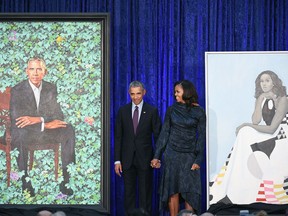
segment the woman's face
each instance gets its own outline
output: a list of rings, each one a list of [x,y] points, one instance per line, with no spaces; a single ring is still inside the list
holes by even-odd
[[[260,80],[260,85],[263,91],[263,92],[267,92],[271,91],[274,85],[273,86],[273,81],[270,75],[266,74],[262,74],[264,75],[261,75]]]
[[[184,103],[185,103],[182,97],[184,92],[183,89],[181,85],[176,85],[174,90],[174,94],[177,102]]]

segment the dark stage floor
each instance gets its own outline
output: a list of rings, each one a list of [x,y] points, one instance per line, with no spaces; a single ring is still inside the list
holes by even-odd
[[[239,215],[240,211],[243,210],[248,210],[249,212],[249,216],[256,215],[256,213],[262,210],[263,210],[270,216],[288,216],[288,205],[269,204],[259,203],[255,203],[247,205],[242,205],[228,204],[219,203],[211,205],[208,211],[218,216],[224,215],[229,216]]]
[[[102,213],[98,211],[90,209],[80,208],[76,208],[61,206],[63,207],[50,207],[30,208],[14,208],[10,207],[4,208],[6,207],[0,207],[0,216],[36,216],[39,211],[44,210],[48,210],[52,212],[53,213],[57,211],[62,211],[66,213],[66,216],[106,216],[109,214]]]

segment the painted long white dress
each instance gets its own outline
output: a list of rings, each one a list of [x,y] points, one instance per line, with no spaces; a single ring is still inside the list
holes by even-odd
[[[288,113],[286,115],[277,129],[274,134],[261,133],[248,126],[243,127],[239,132],[236,138],[233,148],[220,172],[210,184],[210,204],[214,204],[218,202],[238,204],[248,204],[258,202],[273,204],[288,204],[288,141],[287,137],[288,131]]]

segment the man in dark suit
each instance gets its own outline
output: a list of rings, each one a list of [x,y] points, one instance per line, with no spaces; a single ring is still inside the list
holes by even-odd
[[[155,143],[161,130],[161,121],[158,113],[158,109],[144,102],[142,97],[145,95],[146,91],[143,84],[138,81],[132,81],[129,86],[129,92],[132,102],[121,107],[120,108],[116,119],[115,138],[115,172],[119,177],[123,173],[124,181],[124,199],[126,216],[130,214],[128,212],[136,208],[137,177],[138,179],[139,208],[142,208],[151,214],[152,196],[152,187],[153,171],[150,165],[153,155],[153,135]]]
[[[11,121],[11,142],[12,148],[17,148],[19,152],[19,155],[17,159],[18,166],[20,171],[24,170],[25,174],[22,178],[22,187],[23,191],[27,189],[33,197],[35,193],[30,181],[26,181],[26,177],[28,177],[27,167],[28,159],[28,151],[26,147],[30,143],[61,143],[61,156],[64,181],[60,185],[60,189],[62,193],[70,195],[74,192],[65,185],[69,182],[69,174],[67,168],[68,164],[75,162],[75,137],[74,130],[72,126],[63,121],[64,117],[60,106],[57,102],[57,90],[55,85],[45,81],[43,79],[47,73],[46,65],[44,60],[40,58],[30,58],[25,72],[29,78],[19,83],[11,89],[10,111]]]

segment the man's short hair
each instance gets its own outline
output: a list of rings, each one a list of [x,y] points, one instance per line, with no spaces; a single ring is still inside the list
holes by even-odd
[[[194,211],[184,209],[180,211],[177,215],[178,216],[194,216],[196,215],[192,212]]]
[[[66,214],[62,211],[58,211],[53,214],[50,216],[66,216]]]
[[[204,212],[204,213],[199,216],[214,216],[212,213],[208,212]]]
[[[51,212],[47,210],[43,210],[39,212],[38,211],[37,216],[52,216],[52,212]]]
[[[34,61],[40,61],[40,65],[42,66],[45,72],[46,75],[47,73],[47,69],[46,65],[45,60],[39,57],[34,57],[30,58],[27,62],[27,66],[29,63],[29,62]]]
[[[138,87],[142,88],[143,91],[145,88],[144,84],[142,82],[135,80],[136,81],[132,81],[129,85],[129,91],[131,88]]]

